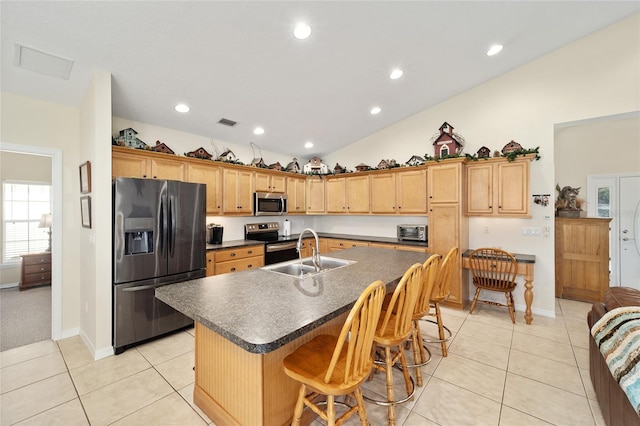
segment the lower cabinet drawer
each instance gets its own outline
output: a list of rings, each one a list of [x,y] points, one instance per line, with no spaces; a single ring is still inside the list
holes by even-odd
[[[233,272],[237,272],[252,269],[258,268],[264,266],[264,256],[255,256],[253,257],[248,257],[246,258],[215,263],[215,275],[218,275]]]
[[[51,282],[51,272],[41,272],[43,273],[29,274],[25,274],[23,280],[22,285],[33,285],[49,283]]]
[[[264,246],[260,245],[256,246],[243,247],[235,249],[230,249],[220,250],[215,252],[215,263],[239,259],[243,258],[259,256],[263,255],[264,251]]]

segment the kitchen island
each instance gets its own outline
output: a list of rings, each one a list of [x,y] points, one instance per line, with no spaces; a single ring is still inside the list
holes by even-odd
[[[216,424],[233,425],[287,425],[292,417],[299,384],[285,375],[282,366],[282,359],[318,334],[338,334],[352,305],[371,282],[379,279],[386,283],[388,290],[394,287],[407,269],[415,263],[423,263],[428,255],[424,253],[390,250],[366,247],[359,247],[332,253],[331,257],[355,261],[355,263],[302,279],[260,269],[209,277],[161,287],[156,290],[156,297],[195,321],[195,376],[194,401]]]

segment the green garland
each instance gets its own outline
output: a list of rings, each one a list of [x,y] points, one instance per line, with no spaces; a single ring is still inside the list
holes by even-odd
[[[540,159],[539,151],[539,147],[532,149],[523,149],[515,150],[500,156],[506,158],[510,162],[514,161],[518,156],[525,156],[531,154],[535,154],[534,158],[536,161]],[[466,154],[456,153],[458,154],[446,155],[441,157],[437,156],[434,157],[427,154],[424,155],[426,161],[434,161],[438,162],[445,159],[454,158],[464,157],[471,161],[478,161],[479,159],[476,154]],[[486,160],[490,158],[482,158]]]

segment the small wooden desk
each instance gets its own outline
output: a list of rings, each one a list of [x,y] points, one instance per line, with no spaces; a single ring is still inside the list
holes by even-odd
[[[525,282],[525,288],[524,295],[526,307],[525,314],[525,320],[527,324],[531,324],[533,316],[532,317],[531,306],[533,299],[533,285],[534,275],[535,255],[512,253],[516,259],[517,263],[517,269],[516,274],[524,276]],[[462,268],[470,269],[470,265],[469,256],[473,250],[467,250],[462,255]]]

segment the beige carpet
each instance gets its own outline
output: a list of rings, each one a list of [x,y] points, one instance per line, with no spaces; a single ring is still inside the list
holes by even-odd
[[[51,338],[51,286],[43,286],[20,291],[17,287],[13,288],[0,290],[0,352]]]

